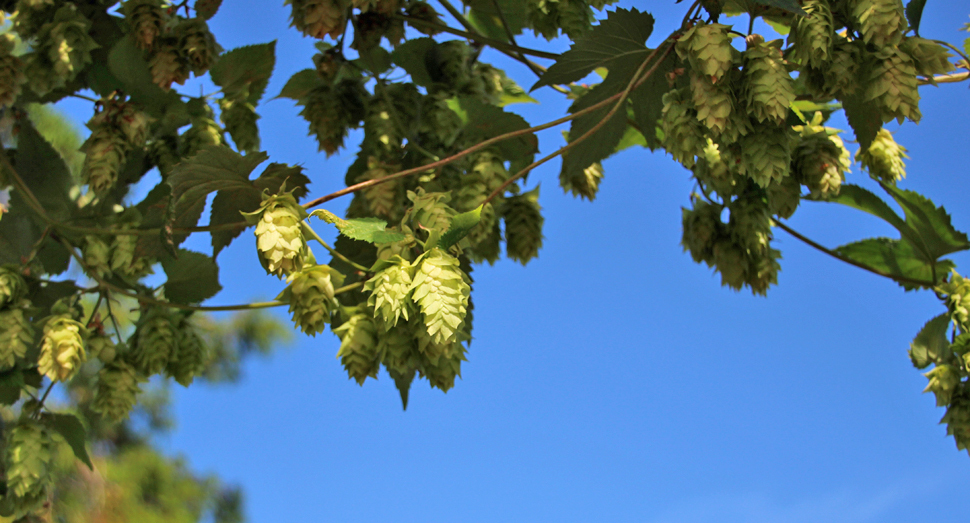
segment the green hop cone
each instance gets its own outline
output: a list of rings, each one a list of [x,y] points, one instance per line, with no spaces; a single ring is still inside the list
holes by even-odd
[[[63,382],[68,381],[78,370],[80,366],[87,358],[82,337],[85,330],[83,325],[67,316],[58,315],[50,318],[44,323],[40,355],[38,362],[38,372],[46,376],[51,380]]]
[[[126,419],[136,403],[136,395],[140,393],[139,382],[141,381],[135,368],[119,358],[117,358],[100,370],[97,377],[97,386],[91,408],[116,423]]]
[[[401,193],[401,185],[396,179],[362,189],[360,193],[366,202],[371,215],[384,218],[391,222],[398,221],[403,213]],[[369,180],[382,178],[399,169],[382,164],[375,157],[368,157],[368,169],[354,181],[360,183]]]
[[[308,215],[303,207],[299,205],[291,192],[284,192],[275,196],[264,191],[263,201],[259,209],[252,213],[244,213],[251,224],[256,223],[255,233],[260,260],[267,272],[280,278],[301,271],[308,251],[301,227],[301,223]]]
[[[362,306],[342,310],[341,315],[347,317],[346,321],[332,331],[341,339],[341,344],[337,354],[349,377],[354,379],[361,386],[368,377],[376,378],[380,365],[380,357],[378,350],[377,328],[371,315]]]
[[[343,33],[345,24],[345,4],[338,0],[285,0],[284,5],[292,5],[291,18],[291,25],[304,34],[311,37],[321,39],[328,35],[332,38],[337,38]]]
[[[949,281],[938,286],[937,291],[947,296],[945,301],[952,319],[964,332],[970,331],[970,280],[964,278],[957,272],[953,270]]]
[[[471,289],[457,259],[438,248],[434,248],[420,259],[410,289],[413,293],[411,297],[422,313],[427,332],[434,343],[440,344],[456,341],[465,318]]]
[[[103,278],[111,273],[111,258],[112,254],[108,244],[99,236],[89,235],[84,237],[84,242],[82,248],[82,257],[84,261],[84,265],[98,277]]]
[[[761,187],[766,187],[771,183],[781,182],[790,172],[790,163],[794,134],[789,127],[775,127],[768,125],[762,125],[756,127],[753,131],[742,138],[740,142],[741,150],[741,161],[738,167],[740,173],[746,175]]]
[[[733,111],[734,97],[726,77],[715,83],[711,82],[708,76],[692,74],[690,84],[693,104],[696,111],[696,117],[714,136],[718,136],[728,128],[731,122],[730,118]]]
[[[663,142],[664,149],[673,156],[673,158],[688,168],[694,167],[695,158],[703,149],[706,142],[703,129],[697,116],[697,112],[690,100],[690,96],[686,89],[670,90],[663,97],[664,106],[662,111],[661,126],[664,135]]]
[[[82,182],[88,185],[97,194],[102,194],[113,188],[116,184],[119,172],[125,163],[130,149],[130,145],[121,131],[112,125],[97,125],[92,128],[92,133],[84,143],[81,149],[85,154],[82,170]]]
[[[186,318],[183,318],[178,327],[177,334],[178,339],[177,346],[177,351],[167,364],[166,373],[173,378],[180,384],[187,387],[192,383],[195,377],[201,375],[209,361],[209,353],[208,348],[199,334],[195,325]]]
[[[346,80],[334,86],[322,85],[315,88],[299,102],[303,107],[299,114],[309,123],[310,134],[316,136],[320,150],[325,151],[329,157],[342,147],[349,128],[357,126],[364,116],[364,100],[368,97],[358,81]]]
[[[744,54],[745,59],[743,83],[747,110],[757,121],[783,126],[787,117],[790,104],[795,100],[794,81],[787,70],[779,47],[780,41],[766,42],[759,35],[753,35],[748,38],[748,47]]]
[[[692,169],[695,178],[705,186],[723,196],[733,194],[738,181],[736,169],[732,169],[732,165],[737,163],[732,154],[722,154],[722,144],[715,143],[708,137],[707,143]],[[725,146],[724,151],[730,151],[733,147]]]
[[[930,82],[935,84],[932,76],[940,74],[947,74],[956,68],[949,60],[952,56],[945,47],[933,41],[918,37],[906,37],[899,46],[901,50],[912,58],[918,75],[926,77]]]
[[[111,254],[111,271],[130,280],[137,280],[152,273],[153,260],[143,256],[136,256],[137,240],[138,236],[129,234],[118,234],[114,238]],[[124,224],[120,229],[125,230],[136,228],[135,224]]]
[[[385,329],[390,329],[398,323],[399,318],[403,317],[406,322],[409,318],[409,313],[412,307],[411,297],[413,280],[412,275],[414,268],[411,263],[399,256],[395,255],[387,260],[379,261],[381,268],[374,277],[365,282],[364,290],[370,292],[367,302],[368,306],[373,308],[375,312],[375,317],[381,319]]]
[[[293,321],[305,334],[314,335],[324,331],[326,324],[330,323],[332,314],[338,305],[335,296],[335,284],[339,286],[343,280],[343,275],[326,265],[317,265],[304,268],[290,277],[290,284],[276,299],[288,302]]]
[[[420,113],[419,132],[432,137],[443,145],[448,146],[452,144],[462,128],[462,119],[448,105],[446,93],[441,93],[424,97]]]
[[[753,294],[765,296],[770,286],[777,283],[777,275],[780,270],[780,265],[777,261],[780,257],[780,252],[774,249],[767,249],[760,251],[753,251],[748,254],[748,263],[745,272],[745,282],[749,287]]]
[[[907,149],[895,142],[891,133],[884,128],[879,130],[875,138],[868,149],[864,151],[860,148],[857,153],[856,158],[872,177],[887,183],[895,183],[906,176],[904,158],[908,158]]]
[[[898,49],[886,48],[879,51],[873,56],[864,98],[866,102],[874,104],[881,113],[883,122],[888,122],[894,119],[901,123],[907,118],[917,124],[920,119],[918,84],[917,74],[914,62],[910,56]]]
[[[899,44],[903,34],[908,28],[901,0],[848,0],[851,15],[855,20],[863,41],[879,48],[894,46]]]
[[[19,361],[24,359],[28,350],[34,345],[34,328],[25,316],[23,310],[19,308],[12,308],[0,311],[0,371],[5,371],[14,367]]]
[[[26,282],[20,274],[12,270],[5,267],[0,267],[0,309],[5,308],[19,302],[26,295],[27,289]]]
[[[450,226],[453,217],[456,213],[451,207],[447,205],[450,200],[450,194],[441,192],[433,192],[427,193],[420,187],[413,191],[408,191],[407,196],[412,202],[412,207],[405,213],[404,222],[414,230],[433,229],[445,232]]]
[[[560,184],[565,193],[572,193],[574,197],[579,197],[590,201],[594,200],[599,188],[599,185],[603,177],[603,171],[601,163],[595,162],[581,171],[568,172],[563,169],[560,174]]]
[[[197,77],[206,73],[221,51],[209,29],[205,20],[201,18],[183,19],[175,28],[180,54],[185,57],[191,70]]]
[[[106,364],[112,362],[116,354],[116,346],[111,337],[102,333],[98,333],[91,336],[86,340],[85,345],[87,352],[89,358],[94,359],[95,358]]]
[[[829,62],[834,33],[834,22],[828,0],[805,0],[801,5],[807,16],[793,16],[792,29],[789,38],[789,42],[794,44],[794,56],[801,63],[817,69],[823,68]]]
[[[538,201],[539,195],[539,186],[531,191],[507,198],[502,209],[502,216],[505,222],[506,251],[509,258],[525,265],[530,260],[537,257],[543,238],[542,230],[544,221]]]
[[[812,122],[799,126],[793,126],[792,129],[800,135],[792,155],[792,169],[798,181],[808,187],[814,197],[823,198],[837,195],[846,173],[850,170],[851,156],[838,135],[838,130],[822,126],[822,113],[816,113]]]
[[[460,342],[454,342],[445,346],[440,355],[434,362],[428,361],[423,362],[420,371],[421,375],[427,379],[432,387],[437,388],[445,392],[454,387],[455,378],[461,376],[461,361],[467,361],[466,355],[466,350]]]
[[[166,91],[170,90],[173,83],[183,85],[189,76],[190,68],[188,58],[182,54],[182,50],[178,45],[178,41],[174,38],[158,38],[149,57],[149,66],[153,82]]]
[[[161,373],[168,366],[170,361],[178,357],[179,349],[179,335],[176,326],[176,320],[168,309],[161,307],[153,307],[143,314],[136,331],[136,342],[131,353],[131,362],[138,371],[146,377]]]
[[[80,13],[73,3],[64,3],[55,13],[52,21],[44,25],[38,37],[38,44],[37,52],[45,53],[52,66],[52,70],[59,80],[55,84],[60,87],[75,77],[86,65],[90,64],[92,60],[90,52],[100,46],[89,36],[91,22]]]
[[[24,70],[24,64],[20,59],[11,54],[15,46],[15,38],[9,33],[5,35],[0,35],[0,109],[12,106],[19,96],[22,90],[22,86],[27,80]]]
[[[855,93],[861,83],[858,79],[860,71],[860,65],[869,54],[864,44],[858,40],[850,40],[834,34],[830,55],[830,59],[826,66],[818,68],[809,67],[805,71],[806,83],[813,95],[826,100]]]
[[[685,251],[689,251],[694,261],[699,262],[713,263],[714,257],[714,247],[719,237],[724,235],[724,225],[720,217],[723,211],[723,206],[711,204],[695,198],[692,209],[682,209],[682,227],[683,231],[681,243]]]
[[[216,145],[220,145],[224,143],[223,132],[222,128],[215,122],[212,110],[205,104],[200,114],[193,116],[191,120],[192,125],[181,137],[182,157],[192,157],[205,147]]]
[[[928,378],[929,382],[923,393],[932,392],[935,394],[937,406],[945,406],[951,403],[953,394],[961,381],[960,372],[953,366],[946,364],[938,364],[935,368],[923,375]]]
[[[713,246],[712,253],[713,265],[721,275],[722,286],[727,286],[735,290],[740,290],[745,283],[745,274],[747,270],[747,261],[743,250],[728,238],[718,240]]]
[[[946,413],[940,421],[940,423],[947,423],[947,434],[954,437],[958,450],[966,450],[970,451],[970,395],[965,383],[961,383],[956,386],[956,390],[952,395],[951,400],[947,406]]]
[[[772,215],[776,215],[784,219],[790,218],[796,210],[801,200],[801,186],[794,175],[782,179],[781,183],[770,183],[766,190],[768,201],[769,211]],[[819,185],[820,190],[823,187]]]
[[[138,47],[142,49],[152,49],[157,37],[163,32],[167,17],[167,12],[163,9],[161,0],[127,0],[121,3],[121,9],[131,28],[131,35]]]
[[[761,191],[747,191],[729,204],[730,214],[730,220],[728,224],[730,235],[735,244],[744,248],[748,253],[765,251],[769,246],[772,238],[771,227],[771,219],[766,200],[758,193]]]
[[[676,50],[679,56],[690,64],[692,70],[695,74],[702,75],[715,82],[723,77],[733,66],[733,57],[736,52],[731,44],[730,27],[722,24],[712,24],[698,23],[684,33],[677,41]]]
[[[51,481],[51,474],[53,470],[54,449],[51,434],[48,429],[36,422],[22,419],[10,430],[6,444],[6,474],[7,492],[16,498],[14,502],[16,513],[25,514],[46,500],[46,491]]]
[[[223,98],[220,102],[221,113],[220,118],[239,151],[244,152],[259,152],[260,142],[257,121],[260,117],[255,111],[255,106],[245,101],[235,101]]]
[[[412,373],[420,367],[421,360],[414,334],[415,329],[424,329],[423,325],[418,325],[418,321],[402,321],[380,333],[378,343],[378,352],[381,357],[381,361],[392,376],[404,376]]]
[[[500,258],[502,233],[500,226],[500,221],[493,204],[489,203],[483,206],[479,224],[470,231],[467,237],[469,247],[463,252],[473,263],[480,263],[487,260],[491,265]]]

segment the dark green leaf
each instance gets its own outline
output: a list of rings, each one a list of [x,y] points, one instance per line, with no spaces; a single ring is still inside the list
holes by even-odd
[[[413,83],[426,87],[432,86],[434,82],[427,70],[425,58],[430,50],[436,45],[435,41],[430,38],[419,38],[417,39],[411,39],[400,45],[391,53],[391,58],[394,63],[402,68],[411,76]]]
[[[42,418],[50,427],[61,435],[71,447],[77,459],[93,470],[93,466],[85,446],[86,436],[86,432],[83,425],[76,415],[71,414],[43,413]]]
[[[251,45],[237,48],[222,54],[210,70],[210,75],[213,82],[222,88],[227,97],[232,97],[235,93],[248,91],[247,101],[255,106],[263,94],[269,81],[275,65],[275,50],[276,40],[265,44]]]
[[[905,11],[906,18],[917,36],[919,35],[919,28],[923,11],[925,6],[926,0],[910,0],[906,6]]]
[[[183,249],[179,249],[177,258],[168,257],[162,260],[162,266],[167,276],[167,280],[165,284],[165,295],[168,300],[177,303],[188,304],[201,302],[217,294],[222,288],[218,280],[218,266],[213,259],[204,254]]]
[[[195,0],[194,9],[198,16],[206,20],[211,19],[217,12],[223,0]]]
[[[900,189],[893,185],[882,183],[882,187],[891,195],[904,210],[907,225],[916,233],[916,238],[913,242],[915,247],[926,255],[928,261],[935,260],[941,256],[955,252],[970,249],[970,243],[965,233],[958,231],[952,226],[950,217],[943,207],[938,207],[930,200],[918,193],[913,191]]]
[[[467,19],[476,30],[487,36],[507,42],[508,36],[502,22],[503,17],[513,35],[517,35],[521,33],[526,22],[526,2],[519,0],[467,0],[466,4],[469,8]],[[501,17],[496,7],[496,2],[501,10]]]
[[[676,53],[669,53],[659,65],[650,77],[631,93],[630,98],[633,106],[634,118],[649,148],[653,150],[660,146],[656,130],[662,114],[663,104],[662,97],[671,89],[666,76],[675,68],[677,61]]]
[[[460,102],[460,108],[465,114],[467,121],[463,132],[466,139],[471,142],[477,143],[506,133],[529,128],[528,122],[518,114],[507,112],[495,106],[484,103],[472,97],[461,97]],[[501,141],[495,145],[503,157],[511,162],[513,171],[531,163],[534,155],[538,150],[538,140],[533,132],[518,137]]]
[[[861,210],[877,217],[887,222],[898,230],[909,229],[903,219],[898,216],[887,203],[873,193],[859,186],[851,184],[843,184],[840,189],[838,195],[828,198],[827,202],[837,203]],[[914,236],[915,232],[909,235]]]
[[[386,231],[387,223],[377,218],[361,218],[346,220],[341,219],[329,211],[319,209],[312,212],[310,216],[315,216],[328,223],[335,225],[341,234],[350,238],[377,244],[391,243],[406,238],[402,232]]]
[[[29,119],[21,119],[19,127],[16,154],[13,160],[14,168],[41,205],[48,216],[59,221],[71,217],[76,206],[70,197],[69,192],[73,185],[73,180],[69,169],[60,155],[34,128]]]
[[[449,229],[441,237],[437,245],[443,249],[447,249],[456,244],[470,232],[475,227],[480,223],[483,205],[480,205],[474,209],[457,215],[453,217]]]
[[[949,314],[945,313],[937,316],[927,322],[911,343],[909,353],[914,365],[920,368],[924,368],[933,362],[940,362],[950,349],[950,344],[947,339],[946,333],[950,324]]]
[[[323,84],[315,69],[304,69],[291,76],[281,91],[275,98],[288,98],[297,101],[299,101],[306,97],[313,89]]]
[[[15,193],[11,195],[10,212],[5,213],[0,222],[0,264],[20,265],[31,253],[34,243],[41,238],[44,229],[30,216],[19,210],[25,206],[18,202],[19,198],[15,198]]]
[[[374,46],[365,50],[359,51],[360,58],[358,60],[364,69],[378,75],[383,73],[390,69],[391,65],[391,55],[385,48],[378,46]]]
[[[865,101],[860,88],[859,93],[843,97],[842,102],[847,119],[855,134],[857,142],[863,150],[867,150],[882,126],[882,119],[880,111],[876,105]]]
[[[641,12],[634,8],[630,10],[620,8],[608,14],[608,18],[576,41],[542,76],[531,90],[547,85],[564,84],[580,80],[598,67],[605,67],[613,73],[618,62],[629,68],[630,63],[638,64],[650,54],[645,44],[653,29],[654,19],[649,13]],[[626,74],[632,77],[632,70]]]
[[[22,388],[25,384],[21,370],[17,368],[14,368],[0,373],[0,404],[5,405],[11,405],[17,402],[21,395]]]
[[[806,15],[805,11],[802,9],[797,0],[753,0],[754,3],[783,10],[783,11],[800,15]]]
[[[115,79],[121,83],[120,87],[136,103],[154,117],[161,118],[170,103],[180,102],[178,93],[174,90],[166,91],[154,83],[148,64],[143,57],[141,50],[136,47],[132,38],[120,38],[108,55],[108,69]]]
[[[910,242],[883,238],[872,238],[838,247],[837,252],[855,261],[888,275],[935,284],[940,283],[945,275],[955,266],[948,260],[937,261],[932,265],[924,260],[922,256],[914,250]],[[914,290],[922,287],[906,282],[898,282],[907,290]]]
[[[563,154],[561,177],[569,179],[581,175],[585,169],[594,163],[602,160],[613,154],[624,135],[627,125],[626,102],[607,120],[607,115],[615,108],[616,103],[610,103],[603,107],[573,120],[568,137],[568,142],[573,143],[588,133],[593,132]],[[632,73],[625,77],[621,74],[610,74],[605,81],[584,95],[570,107],[570,112],[574,113],[596,104],[621,91],[627,84]]]

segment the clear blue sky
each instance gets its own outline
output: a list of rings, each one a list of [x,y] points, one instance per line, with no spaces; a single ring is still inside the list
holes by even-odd
[[[944,310],[931,293],[905,293],[891,282],[833,260],[777,230],[783,271],[766,299],[724,289],[705,266],[694,264],[680,246],[680,211],[692,189],[687,172],[664,155],[631,149],[605,163],[606,178],[594,204],[563,195],[557,184],[558,161],[537,170],[529,180],[541,184],[546,224],[544,250],[526,269],[508,260],[475,271],[475,335],[461,381],[446,395],[416,381],[407,413],[387,375],[359,387],[347,378],[335,357],[339,341],[331,333],[303,338],[265,360],[249,362],[239,386],[176,388],[177,431],[160,443],[170,452],[186,454],[194,471],[213,472],[245,489],[247,515],[252,523],[340,521],[770,522],[959,521],[970,473],[970,461],[936,423],[943,413],[922,390],[927,382],[907,359],[907,345],[925,321]],[[903,126],[895,137],[910,149],[909,177],[899,185],[923,192],[950,211],[957,227],[970,230],[970,175],[965,158],[970,141],[970,91],[962,84],[921,88],[923,123]],[[267,94],[276,95],[290,74],[312,65],[313,42],[288,29],[288,9],[271,2],[228,1],[211,23],[224,48],[278,39],[278,64]],[[312,196],[338,189],[355,149],[326,161],[290,101],[277,99],[261,106],[262,143],[274,161],[303,164],[312,180]],[[894,231],[869,216],[825,204],[804,203],[790,225],[829,247]],[[282,284],[261,270],[249,232],[220,255],[224,291],[211,303],[230,303],[275,297]],[[924,14],[922,35],[960,43],[967,34],[958,32],[970,12],[965,2],[930,0]],[[665,0],[624,3],[652,11],[658,20],[654,44],[678,23],[687,5]],[[563,114],[567,105],[557,92],[540,90],[541,106],[513,106],[534,125]],[[543,151],[552,151],[561,141],[557,130],[539,136]],[[525,69],[511,64],[509,71],[527,87],[534,80]],[[865,176],[856,166],[848,181],[862,184]],[[337,200],[328,209],[341,212],[349,200]],[[564,51],[566,43],[530,44]],[[207,235],[188,244],[206,250]],[[485,52],[483,59],[503,65],[495,53]],[[970,256],[955,257],[968,273]]]

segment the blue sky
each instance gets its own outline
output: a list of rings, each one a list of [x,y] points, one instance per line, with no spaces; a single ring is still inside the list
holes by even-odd
[[[388,376],[360,387],[348,380],[335,355],[339,342],[329,331],[314,338],[301,336],[268,359],[248,362],[242,383],[232,387],[197,385],[174,393],[178,430],[160,442],[168,452],[187,456],[194,471],[215,473],[245,489],[247,515],[252,523],[355,520],[409,521],[832,522],[956,520],[970,475],[970,462],[937,423],[943,413],[922,390],[927,382],[906,357],[907,345],[925,321],[944,310],[932,293],[905,293],[896,284],[834,260],[776,230],[783,257],[779,283],[764,299],[724,288],[706,266],[694,264],[680,246],[680,207],[687,204],[692,185],[686,171],[663,154],[630,149],[605,163],[606,178],[594,204],[574,199],[559,189],[557,160],[531,174],[530,184],[541,183],[546,226],[544,248],[527,269],[509,260],[475,270],[475,334],[461,380],[447,395],[416,381],[406,413]],[[922,192],[949,210],[957,227],[970,230],[970,177],[965,159],[970,133],[967,85],[921,88],[924,122],[901,126],[895,138],[910,149],[909,177],[899,185]],[[229,1],[210,23],[224,48],[278,39],[276,72],[266,93],[274,96],[293,72],[312,66],[313,42],[288,29],[288,10],[274,3]],[[273,161],[303,164],[312,181],[311,197],[338,189],[356,147],[327,161],[288,99],[262,104],[261,139]],[[894,231],[872,217],[828,204],[806,202],[789,224],[829,247]],[[249,232],[220,255],[223,292],[211,301],[218,304],[273,298],[283,285],[261,270]],[[968,12],[965,2],[930,1],[923,16],[922,35],[961,43]],[[512,106],[534,125],[564,114],[567,102],[547,88],[536,95],[543,104]],[[651,11],[658,19],[654,44],[678,24],[686,5],[665,1],[620,3]],[[529,72],[486,51],[482,59],[503,65],[527,87],[533,80]],[[550,152],[562,142],[556,129],[539,136],[542,151]],[[567,44],[523,40],[528,45],[561,51]],[[207,251],[208,236],[199,235],[188,246]],[[342,211],[347,199],[328,203],[329,210]],[[857,165],[848,181],[865,183]]]

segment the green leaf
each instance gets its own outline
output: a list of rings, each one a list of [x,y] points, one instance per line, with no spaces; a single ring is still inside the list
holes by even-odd
[[[898,216],[887,203],[871,192],[859,186],[851,184],[843,184],[840,189],[839,194],[827,199],[828,202],[837,203],[861,210],[877,217],[887,222],[895,228],[901,231],[908,228],[903,219]]]
[[[41,417],[51,428],[59,433],[66,441],[72,449],[76,458],[93,470],[93,466],[85,446],[86,432],[83,425],[78,417],[72,414],[44,413]]]
[[[526,23],[526,2],[519,0],[466,0],[465,4],[469,7],[467,18],[469,22],[477,31],[492,38],[507,41],[508,35],[502,23],[503,17],[513,35],[517,35],[521,33]],[[501,10],[501,16],[495,5]]]
[[[390,69],[392,65],[391,55],[387,50],[380,46],[374,46],[358,52],[360,56],[357,61],[363,68],[372,73],[378,75],[383,73]]]
[[[909,242],[884,238],[871,238],[838,247],[835,251],[855,261],[889,275],[899,277],[926,282],[931,285],[938,284],[949,272],[955,265],[949,260],[938,261],[931,264],[926,262],[921,255],[917,253]],[[899,282],[906,290],[914,290],[922,287],[911,283]]]
[[[223,0],[195,0],[194,9],[198,16],[206,20],[211,19],[217,12]]]
[[[40,239],[44,228],[40,226],[32,218],[25,213],[20,211],[25,205],[17,203],[18,198],[13,197],[15,193],[11,195],[10,212],[4,213],[4,217],[0,221],[0,264],[20,265],[22,261],[28,257],[35,242]]]
[[[914,191],[900,189],[893,185],[881,183],[882,187],[892,196],[903,209],[906,217],[906,222],[916,234],[914,245],[917,249],[925,253],[927,261],[935,260],[941,256],[960,251],[970,249],[970,243],[966,234],[957,230],[952,226],[950,217],[943,207],[938,207],[929,199]]]
[[[430,38],[418,38],[416,39],[411,39],[398,46],[391,54],[391,58],[394,63],[404,69],[411,77],[413,83],[421,86],[428,87],[435,84],[428,72],[425,59],[428,53],[436,44],[434,40]]]
[[[464,136],[469,142],[477,143],[500,135],[530,127],[529,123],[520,115],[505,111],[498,107],[484,103],[472,97],[462,97],[459,101],[459,112],[465,120]],[[518,137],[501,141],[494,146],[505,159],[510,161],[512,170],[514,171],[531,163],[534,155],[538,150],[538,140],[534,133],[529,133]]]
[[[804,16],[808,14],[802,9],[797,0],[752,0],[754,3],[766,6],[780,9],[787,12]]]
[[[570,179],[581,174],[587,167],[612,155],[624,136],[627,126],[626,102],[606,121],[606,117],[616,104],[611,103],[590,113],[573,120],[568,137],[571,144],[597,126],[602,125],[594,132],[565,152],[563,156],[561,176]],[[570,107],[570,112],[574,113],[591,106],[621,91],[626,84],[622,78],[614,80],[618,75],[610,74],[605,81],[586,94]]]
[[[244,156],[224,146],[208,146],[192,157],[182,161],[174,167],[168,181],[172,188],[172,197],[176,200],[175,215],[168,220],[177,222],[182,215],[201,214],[207,197],[211,192],[228,189],[246,189],[252,187],[248,177],[255,167],[267,159],[267,154],[260,152]]]
[[[22,372],[19,368],[14,368],[0,373],[0,404],[5,405],[12,405],[19,400],[23,386],[25,385]]]
[[[661,146],[657,136],[657,130],[659,121],[662,115],[663,103],[662,98],[671,88],[667,79],[668,73],[672,72],[676,66],[677,60],[675,53],[669,53],[659,65],[652,75],[631,93],[630,97],[633,108],[634,118],[642,133],[648,147],[653,150]]]
[[[179,95],[175,90],[165,91],[152,81],[152,76],[148,64],[143,57],[142,51],[136,47],[132,38],[120,38],[108,54],[108,69],[115,80],[121,84],[117,87],[130,96],[132,100],[152,116],[160,119],[170,103],[180,103]],[[105,78],[105,82],[111,82],[111,78]]]
[[[647,147],[647,142],[645,138],[638,130],[631,126],[627,126],[622,138],[616,147],[615,152],[619,152],[634,146]]]
[[[262,96],[272,74],[275,63],[275,52],[276,40],[264,44],[250,45],[234,49],[222,54],[211,68],[210,75],[213,83],[223,88],[223,92],[230,98],[236,93],[248,91],[247,101],[255,106]]]
[[[14,167],[26,185],[38,200],[48,216],[59,221],[70,218],[76,209],[76,205],[70,197],[69,193],[74,184],[70,171],[60,154],[36,131],[29,119],[22,119],[17,137],[17,149],[13,161]]]
[[[474,209],[454,216],[449,228],[441,237],[437,246],[443,249],[447,249],[456,244],[470,232],[474,227],[478,225],[481,219],[481,213],[484,205],[480,205]]]
[[[950,344],[947,339],[946,333],[950,324],[950,319],[947,313],[943,313],[928,321],[910,344],[910,356],[915,366],[919,368],[924,368],[933,362],[941,361],[950,349]]]
[[[915,34],[919,37],[919,28],[924,7],[925,7],[926,0],[910,0],[905,8],[905,14],[907,19]]]
[[[867,151],[882,125],[882,118],[878,108],[875,104],[866,102],[861,92],[851,95],[843,96],[842,103],[848,121],[854,132],[861,149]]]
[[[283,98],[288,98],[297,101],[304,99],[313,89],[324,84],[314,69],[304,69],[291,76],[280,92],[274,99]]]
[[[377,218],[360,218],[344,220],[324,209],[319,209],[312,212],[310,216],[315,216],[328,223],[335,225],[342,235],[355,240],[360,240],[376,244],[390,243],[402,240],[406,237],[402,232],[386,231],[387,223]]]
[[[176,303],[189,304],[202,302],[218,293],[222,288],[218,279],[218,266],[214,259],[204,254],[179,248],[177,257],[170,257],[163,259],[161,263],[167,277],[167,281],[164,286],[166,299]]]
[[[597,68],[604,67],[613,72],[617,63],[628,64],[634,62],[638,64],[650,53],[645,44],[653,29],[654,19],[649,13],[641,12],[634,8],[630,10],[620,8],[608,14],[608,18],[576,41],[542,76],[531,90],[544,86],[559,84],[567,84],[581,79]]]

